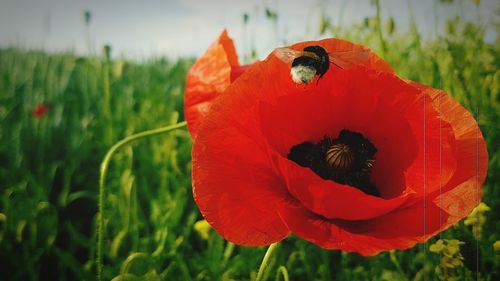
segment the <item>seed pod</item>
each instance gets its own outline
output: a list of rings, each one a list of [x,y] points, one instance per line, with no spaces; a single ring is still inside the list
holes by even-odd
[[[351,169],[354,163],[355,158],[349,146],[345,144],[341,143],[339,144],[335,144],[330,147],[326,153],[326,160],[329,166],[334,169],[343,171]]]

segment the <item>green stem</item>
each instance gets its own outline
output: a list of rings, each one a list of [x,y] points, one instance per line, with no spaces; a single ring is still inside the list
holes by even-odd
[[[283,277],[283,281],[289,281],[289,275],[287,270],[286,267],[282,266],[279,266],[276,277],[276,281],[279,281],[281,276]]]
[[[164,127],[146,131],[135,134],[127,137],[114,144],[107,152],[102,162],[101,163],[99,181],[99,189],[97,227],[97,234],[98,238],[97,245],[97,279],[102,281],[103,261],[103,250],[104,228],[103,214],[104,212],[104,196],[106,175],[110,161],[112,157],[118,149],[132,142],[141,138],[163,134],[179,128],[185,127],[187,123],[184,121],[182,122]]]
[[[256,277],[255,281],[259,281],[263,280],[263,275],[270,262],[270,259],[277,247],[279,242],[278,242],[271,244],[267,250],[267,251],[264,257]]]
[[[379,0],[375,0],[374,3],[375,3],[376,11],[376,21],[377,35],[378,35],[381,47],[382,57],[385,58],[386,58],[387,46],[382,33],[381,20],[381,9]]]
[[[236,245],[228,241],[223,255],[223,260],[222,264],[224,267],[227,263],[230,257],[231,256],[235,246]]]

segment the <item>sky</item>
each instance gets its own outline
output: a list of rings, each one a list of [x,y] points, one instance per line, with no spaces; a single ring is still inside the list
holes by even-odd
[[[283,41],[291,42],[318,39],[317,29],[322,12],[332,19],[332,24],[344,26],[359,22],[366,17],[375,15],[375,10],[369,0],[248,0],[244,1],[228,0],[87,0],[0,0],[0,47],[20,47],[30,49],[41,49],[54,52],[61,51],[71,51],[80,54],[96,54],[106,44],[112,47],[114,56],[122,56],[130,58],[144,58],[162,56],[173,58],[188,56],[199,56],[225,27],[235,41],[236,46],[248,46],[250,40],[260,54],[266,54]],[[440,32],[435,27],[442,27],[446,19],[456,16],[480,22],[487,27],[487,39],[492,41],[496,36],[496,29],[491,26],[491,22],[500,18],[500,5],[498,0],[483,0],[477,8],[472,0],[455,0],[452,4],[440,5],[434,0],[380,0],[383,18],[393,17],[400,30],[408,29],[410,18],[410,6],[414,13],[419,31],[426,37],[433,37]],[[278,13],[278,20],[274,26],[265,16],[265,6]],[[85,10],[91,12],[91,20],[87,26],[84,17]],[[250,17],[246,28],[243,23],[243,16],[246,12]]]

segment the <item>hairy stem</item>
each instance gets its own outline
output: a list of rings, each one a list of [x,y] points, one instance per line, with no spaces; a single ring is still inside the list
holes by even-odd
[[[179,128],[185,127],[187,123],[184,121],[179,123],[134,134],[123,139],[113,145],[107,152],[100,166],[99,187],[98,209],[97,224],[97,257],[96,261],[97,267],[97,279],[102,281],[103,261],[103,252],[104,230],[104,196],[106,175],[111,158],[116,152],[120,148],[136,140],[147,137],[163,134]]]

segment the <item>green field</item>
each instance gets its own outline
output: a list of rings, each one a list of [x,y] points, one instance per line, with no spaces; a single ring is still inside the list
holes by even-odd
[[[105,56],[79,57],[72,54],[54,54],[16,49],[1,49],[0,57],[0,280],[94,280],[96,276],[96,226],[99,166],[106,152],[115,142],[134,133],[183,121],[183,98],[185,77],[193,59],[173,61],[161,58],[138,62],[110,59]],[[195,222],[202,219],[191,194],[191,140],[186,128],[171,133],[141,140],[118,151],[110,163],[105,193],[104,224],[104,281],[121,276],[125,280],[250,280],[254,278],[266,249],[239,247],[226,242],[212,230],[204,237],[194,227]],[[486,221],[474,225],[481,228],[481,233],[473,233],[472,226],[462,222],[442,234],[442,239],[456,239],[465,242],[460,249],[464,265],[450,270],[448,274],[456,280],[500,280],[500,252],[494,252],[493,243],[500,239],[500,153],[497,148],[500,143],[500,38],[494,43],[484,42],[484,27],[456,19],[449,23],[446,36],[431,40],[422,40],[416,28],[407,33],[394,33],[390,23],[382,23],[375,17],[348,29],[329,28],[326,19],[320,32],[367,45],[387,60],[400,76],[442,89],[449,93],[476,116],[487,142],[490,157],[488,178],[483,188],[483,200],[491,209],[483,214]],[[439,237],[406,251],[398,251],[367,257],[335,251],[323,250],[292,235],[281,243],[266,274],[269,280],[283,280],[277,268],[284,266],[292,280],[440,280],[436,269],[441,257],[428,249]],[[49,105],[45,115],[37,118],[32,111],[41,103]]]

